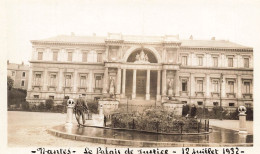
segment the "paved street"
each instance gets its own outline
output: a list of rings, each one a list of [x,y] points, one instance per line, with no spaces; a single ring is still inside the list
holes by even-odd
[[[72,147],[100,146],[115,147],[112,145],[103,145],[85,142],[70,140],[57,137],[48,134],[46,130],[51,127],[59,125],[64,124],[66,119],[66,114],[56,113],[27,112],[8,111],[8,146],[11,147],[39,146]],[[210,125],[215,126],[228,128],[229,129],[238,130],[238,120],[216,120],[210,119]],[[247,124],[249,133],[253,135],[253,122],[248,120]]]
[[[12,111],[8,111],[8,146],[10,147],[14,147],[37,146],[43,146],[66,147],[75,147],[98,146],[115,147],[113,146],[96,144],[92,143],[77,141],[70,140],[56,137],[47,133],[47,129],[53,126],[64,124],[66,119],[66,114],[56,113],[52,113],[30,112],[24,112]]]
[[[221,127],[223,128],[230,129],[238,131],[239,129],[239,120],[222,120],[214,119],[210,119],[210,125],[213,126]],[[247,130],[249,134],[253,134],[253,121],[247,121]]]

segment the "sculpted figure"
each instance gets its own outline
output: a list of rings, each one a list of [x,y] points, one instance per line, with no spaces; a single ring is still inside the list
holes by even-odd
[[[109,93],[110,95],[114,95],[114,88],[115,90],[114,85],[114,79],[112,77],[110,83]]]
[[[143,51],[141,51],[140,56],[140,60],[144,61],[143,60],[145,59],[145,55]]]
[[[169,89],[173,89],[173,79],[170,79],[168,85]]]
[[[139,61],[140,57],[140,56],[137,52],[136,58],[135,56],[136,61]]]

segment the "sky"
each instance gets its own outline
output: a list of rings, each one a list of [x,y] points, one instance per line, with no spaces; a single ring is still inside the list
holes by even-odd
[[[4,25],[4,36],[6,57],[10,62],[21,63],[23,60],[26,64],[31,58],[31,53],[32,49],[30,40],[34,40],[46,38],[62,34],[70,35],[72,31],[77,35],[91,35],[94,33],[99,36],[106,36],[108,32],[138,35],[172,35],[179,34],[181,39],[188,39],[191,34],[194,39],[209,39],[214,36],[216,39],[232,41],[247,46],[253,47],[256,52],[260,50],[259,42],[260,38],[260,24],[259,20],[260,16],[260,1],[252,0],[248,1],[244,0],[191,0],[193,1],[181,0],[164,1],[158,0],[102,0],[75,0],[71,1],[57,0],[9,0],[3,2],[4,18],[2,25]]]

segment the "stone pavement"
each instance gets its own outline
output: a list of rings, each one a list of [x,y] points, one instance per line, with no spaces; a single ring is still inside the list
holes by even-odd
[[[210,119],[210,125],[213,126],[224,128],[238,131],[239,129],[239,120],[224,120],[214,119]],[[245,122],[247,123],[247,131],[249,134],[253,134],[253,121],[249,121]]]
[[[47,129],[58,125],[65,124],[66,118],[66,114],[56,113],[36,112],[8,111],[8,135],[7,133],[8,141],[8,147],[37,147],[42,146],[42,147],[46,146],[53,147],[94,147],[100,146],[103,147],[115,147],[112,145],[108,145],[92,143],[72,140],[60,138],[52,135],[47,132]],[[77,123],[74,117],[74,122]]]

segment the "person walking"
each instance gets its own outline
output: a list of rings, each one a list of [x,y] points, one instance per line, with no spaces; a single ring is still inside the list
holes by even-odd
[[[84,126],[86,118],[85,117],[85,113],[88,112],[88,107],[85,101],[82,97],[82,95],[79,95],[79,99],[77,99],[75,106],[76,117],[79,127],[80,125],[80,120],[82,117],[82,123]]]
[[[194,103],[191,108],[191,113],[190,114],[192,118],[196,118],[197,113],[197,109]]]
[[[183,117],[187,117],[190,109],[189,106],[189,104],[188,106],[186,101],[183,105],[182,111],[182,115]]]

